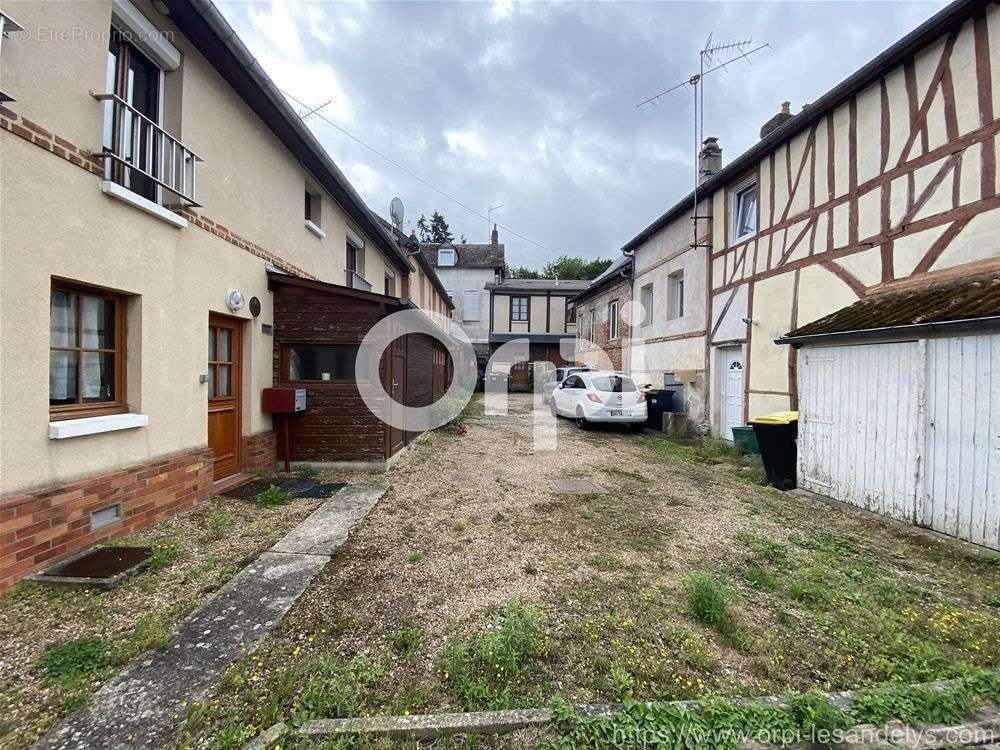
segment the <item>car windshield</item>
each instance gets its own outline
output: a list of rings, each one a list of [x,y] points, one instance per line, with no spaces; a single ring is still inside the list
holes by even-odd
[[[615,375],[609,376],[601,376],[593,378],[592,382],[595,389],[602,392],[634,392],[637,390],[633,381],[627,377]]]
[[[551,379],[558,382],[562,380],[566,377],[566,373],[563,369],[559,368],[553,374]]]

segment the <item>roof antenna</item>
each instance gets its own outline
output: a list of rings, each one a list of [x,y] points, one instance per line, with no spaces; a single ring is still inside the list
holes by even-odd
[[[332,103],[333,99],[327,100],[321,104],[317,106],[303,111],[298,113],[300,120],[304,121],[310,116],[315,113],[319,112]]]
[[[755,45],[751,37],[713,44],[713,33],[709,33],[704,46],[699,52],[699,72],[692,74],[689,78],[639,102],[637,108],[650,104],[657,106],[665,96],[673,96],[673,92],[688,86],[692,89],[694,108],[694,167],[693,208],[692,216],[694,239],[692,247],[699,247],[698,222],[709,217],[698,215],[699,185],[700,176],[699,153],[704,137],[704,79],[706,75],[719,70],[725,71],[728,66],[740,60],[745,60],[749,63],[750,56],[771,46],[766,41]],[[717,63],[717,56],[724,59]]]

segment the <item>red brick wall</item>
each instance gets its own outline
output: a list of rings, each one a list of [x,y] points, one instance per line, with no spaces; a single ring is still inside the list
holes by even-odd
[[[242,471],[250,471],[269,470],[274,468],[277,460],[277,434],[274,430],[253,435],[244,436],[242,450]]]
[[[170,514],[189,508],[209,496],[212,482],[212,455],[210,449],[196,449],[171,455],[151,462],[72,482],[8,495],[0,498],[0,591],[8,588],[24,576],[72,555],[102,540],[149,526]],[[94,531],[90,530],[90,512],[122,502],[122,520]]]

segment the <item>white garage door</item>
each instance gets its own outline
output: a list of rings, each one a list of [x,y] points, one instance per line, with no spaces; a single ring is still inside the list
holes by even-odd
[[[1000,550],[1000,332],[995,334],[934,339],[927,340],[927,409],[926,446],[922,498],[924,524],[936,530]]]
[[[985,546],[1000,549],[1000,333],[909,342],[801,348],[798,355],[800,410],[798,457],[799,484],[805,488],[881,514],[920,525]]]
[[[916,499],[918,421],[917,388],[919,349],[917,342],[801,348],[798,357],[800,412],[798,457],[799,467],[799,484],[805,488],[866,509],[901,520],[919,522]]]

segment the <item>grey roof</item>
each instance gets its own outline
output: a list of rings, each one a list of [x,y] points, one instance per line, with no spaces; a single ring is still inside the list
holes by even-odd
[[[592,281],[589,286],[574,298],[574,303],[586,299],[600,290],[613,284],[617,281],[624,282],[628,280],[620,277],[621,272],[626,272],[630,275],[631,267],[633,262],[631,256],[622,256],[614,262],[601,274]]]
[[[514,279],[508,278],[497,284],[486,284],[486,289],[501,291],[525,291],[542,292],[549,291],[554,293],[561,292],[575,294],[587,288],[592,283],[588,280],[536,279]]]
[[[960,26],[978,10],[988,5],[986,0],[956,0],[894,44],[803,110],[782,124],[698,187],[699,200],[710,195],[753,166],[760,159],[782,144],[818,121],[829,112],[878,79],[885,73],[943,34]],[[632,251],[676,219],[691,211],[694,196],[692,191],[623,246],[622,251]]]
[[[487,244],[461,244],[449,243],[456,251],[456,265],[448,267],[467,268],[502,268],[505,264],[505,247],[502,243],[497,245]],[[444,246],[440,243],[421,243],[420,248],[424,256],[432,266],[437,266],[437,260],[438,248]]]
[[[399,230],[395,226],[368,208],[369,213],[382,228],[392,237],[402,253],[408,257],[411,250],[415,250],[420,245],[415,240]],[[449,309],[454,309],[454,303],[433,266],[422,253],[415,253],[412,257],[423,270],[442,297]]]

